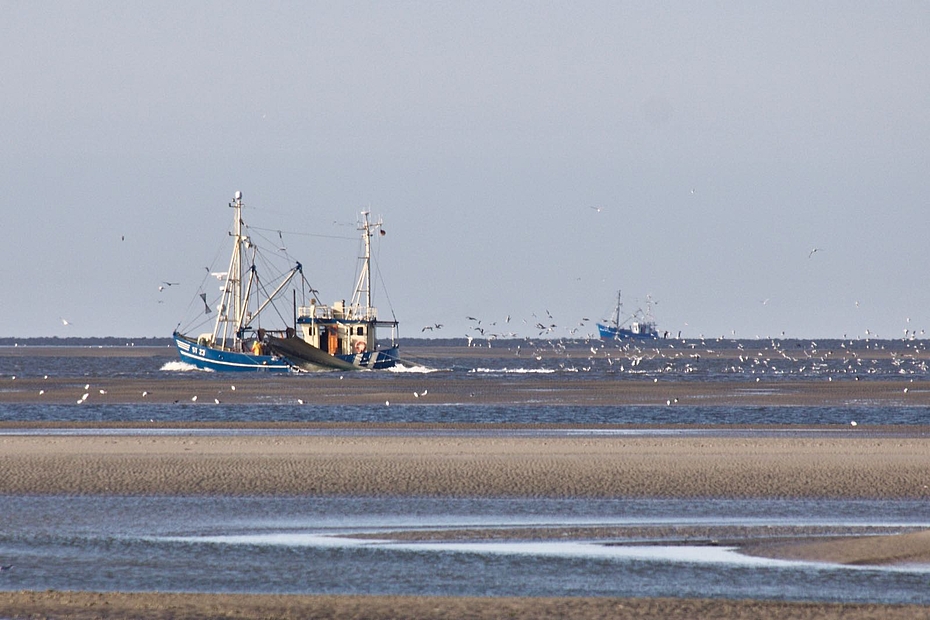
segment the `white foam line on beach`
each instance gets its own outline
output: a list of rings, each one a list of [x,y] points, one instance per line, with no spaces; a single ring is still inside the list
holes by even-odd
[[[803,561],[783,560],[745,555],[735,546],[720,547],[677,545],[621,545],[579,541],[479,542],[398,542],[378,539],[359,539],[323,535],[314,533],[270,533],[190,537],[160,537],[151,540],[197,544],[207,544],[333,548],[373,548],[387,550],[412,552],[459,553],[486,555],[515,555],[540,557],[688,563],[692,564],[731,565],[754,567],[797,568],[802,566],[830,570],[869,570],[911,573],[930,573],[930,565],[859,566]]]

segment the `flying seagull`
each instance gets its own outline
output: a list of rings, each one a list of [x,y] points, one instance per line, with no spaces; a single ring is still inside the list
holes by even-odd
[[[70,326],[71,324],[71,322],[66,319],[62,317],[60,317],[61,323],[62,321],[63,326]]]
[[[815,252],[821,251],[821,248],[814,247],[810,252],[808,258],[811,258]]]

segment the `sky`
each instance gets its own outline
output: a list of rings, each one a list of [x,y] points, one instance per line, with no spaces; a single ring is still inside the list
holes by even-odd
[[[250,224],[288,232],[286,243],[325,302],[352,296],[357,252],[352,225],[362,209],[382,218],[388,234],[378,240],[375,297],[382,318],[397,317],[401,336],[463,337],[473,325],[469,315],[519,336],[538,336],[537,318],[558,326],[549,337],[595,332],[593,321],[610,315],[620,289],[628,312],[650,301],[660,330],[684,337],[895,338],[930,330],[930,286],[926,281],[930,211],[930,8],[926,2],[398,2],[35,2],[0,0],[0,209],[2,276],[0,336],[167,336],[186,317],[207,264],[226,249],[233,192],[243,191]]]

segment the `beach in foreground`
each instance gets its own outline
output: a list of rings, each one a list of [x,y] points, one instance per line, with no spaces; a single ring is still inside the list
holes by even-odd
[[[505,618],[516,620],[538,620],[570,618],[632,620],[693,620],[697,619],[756,620],[790,619],[901,620],[927,617],[927,607],[858,604],[800,603],[695,599],[547,598],[474,598],[428,597],[215,595],[211,594],[50,592],[0,592],[0,616],[11,618],[67,618],[74,620],[129,618],[140,620],[213,619],[262,619],[303,620],[325,619],[358,620],[429,618],[439,620],[494,620]]]
[[[157,494],[213,494],[236,495],[291,494],[363,494],[556,497],[816,497],[930,498],[930,440],[925,429],[909,427],[822,437],[734,436],[718,435],[531,437],[436,433],[399,433],[396,425],[382,435],[366,424],[364,434],[354,434],[348,425],[337,434],[177,435],[0,435],[0,493]],[[799,604],[779,602],[657,599],[479,599],[406,597],[209,595],[30,592],[0,594],[0,617],[262,618],[519,617],[754,618],[892,618],[925,617],[927,608],[852,604]],[[930,563],[930,533],[917,531],[884,536],[765,541],[733,538],[746,552],[777,557],[858,564]],[[557,532],[560,538],[592,536],[585,528]],[[531,536],[543,538],[557,533],[535,530]]]

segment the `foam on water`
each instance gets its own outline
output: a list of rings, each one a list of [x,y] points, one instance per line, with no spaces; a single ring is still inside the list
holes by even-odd
[[[472,373],[491,374],[552,374],[558,372],[556,369],[544,368],[505,368],[507,367],[499,369],[489,368],[476,368],[468,371]]]
[[[385,370],[389,372],[402,374],[404,373],[421,374],[425,374],[438,372],[443,369],[430,368],[426,366],[420,365],[407,366],[400,364]]]
[[[214,372],[210,369],[201,369],[191,364],[180,361],[170,361],[163,364],[160,369],[161,371],[178,372],[184,372],[202,370],[205,372]]]

